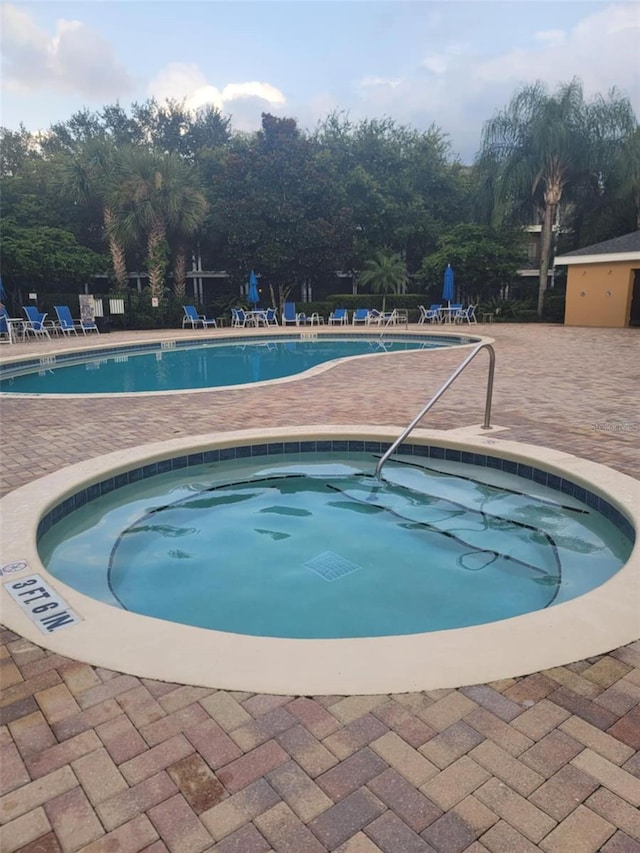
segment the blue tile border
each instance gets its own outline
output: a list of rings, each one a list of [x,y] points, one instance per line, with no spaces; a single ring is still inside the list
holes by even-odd
[[[167,472],[225,460],[264,457],[276,454],[298,454],[324,452],[360,452],[382,454],[390,446],[388,442],[338,439],[334,441],[323,439],[243,445],[187,454],[137,467],[90,485],[58,504],[42,517],[37,527],[36,542],[53,526],[76,509],[115,489]],[[631,543],[635,542],[636,532],[632,524],[620,511],[604,498],[566,479],[524,463],[518,463],[496,456],[473,453],[450,448],[420,444],[402,444],[402,454],[467,463],[515,474],[568,495],[598,512],[610,521]]]

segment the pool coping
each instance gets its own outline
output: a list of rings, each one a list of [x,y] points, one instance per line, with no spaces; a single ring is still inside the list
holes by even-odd
[[[627,564],[608,581],[585,595],[542,611],[479,626],[403,636],[331,640],[291,640],[247,636],[180,625],[119,610],[89,598],[50,576],[40,561],[35,541],[38,522],[67,496],[132,467],[206,450],[280,441],[337,440],[393,441],[401,428],[320,424],[302,427],[236,431],[175,439],[123,450],[70,466],[9,493],[0,502],[3,527],[2,569],[22,561],[25,566],[2,577],[2,620],[11,630],[55,652],[114,670],[165,681],[255,692],[294,695],[398,693],[482,683],[542,670],[598,655],[637,639],[640,626],[640,547],[637,539]],[[596,463],[562,452],[499,439],[476,426],[447,431],[416,429],[411,437],[412,443],[424,443],[530,463],[601,495],[640,531],[640,481]],[[11,598],[4,585],[36,572],[83,618],[78,624],[45,635]]]

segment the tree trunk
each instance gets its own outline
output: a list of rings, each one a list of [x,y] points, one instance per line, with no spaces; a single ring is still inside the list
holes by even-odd
[[[537,311],[539,318],[543,317],[544,302],[547,285],[553,235],[553,228],[557,207],[560,202],[562,193],[562,183],[558,180],[548,182],[544,195],[545,208],[541,235],[539,289]]]
[[[183,301],[186,293],[186,259],[184,246],[179,246],[176,251],[174,262],[174,294],[179,301]]]
[[[104,213],[104,223],[115,279],[115,291],[122,292],[126,290],[128,286],[128,274],[126,264],[126,258],[124,249],[121,243],[114,235],[115,217],[112,210],[106,206]]]
[[[164,228],[159,224],[155,224],[151,229],[148,239],[148,256],[149,278],[151,297],[162,301],[164,287],[164,281],[166,266],[165,235]]]

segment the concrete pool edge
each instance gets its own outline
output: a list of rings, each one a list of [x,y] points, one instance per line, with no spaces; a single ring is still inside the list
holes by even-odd
[[[105,477],[138,465],[204,449],[232,447],[266,441],[344,439],[391,441],[400,430],[386,427],[321,425],[285,429],[247,430],[171,440],[120,451],[66,468],[11,492],[0,502],[3,524],[3,566],[21,560],[28,564],[24,569],[2,578],[3,584],[37,572],[84,620],[78,624],[46,636],[20,609],[2,588],[2,622],[15,632],[55,652],[114,670],[166,681],[256,692],[304,695],[339,694],[376,694],[464,686],[542,670],[599,654],[635,640],[640,632],[640,549],[637,541],[628,563],[604,585],[578,598],[544,611],[476,627],[405,636],[344,640],[287,640],[253,637],[198,629],[128,613],[94,601],[57,581],[46,572],[38,557],[35,533],[40,518],[63,498]],[[448,431],[415,430],[411,441],[477,452],[534,464],[603,495],[640,530],[640,482],[613,470],[563,452],[505,441],[474,427]]]

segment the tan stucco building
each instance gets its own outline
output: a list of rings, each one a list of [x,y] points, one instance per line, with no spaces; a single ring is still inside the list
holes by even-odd
[[[612,327],[640,326],[640,230],[629,234],[593,245],[556,257],[555,266],[564,265],[568,267],[564,324],[576,326]]]

